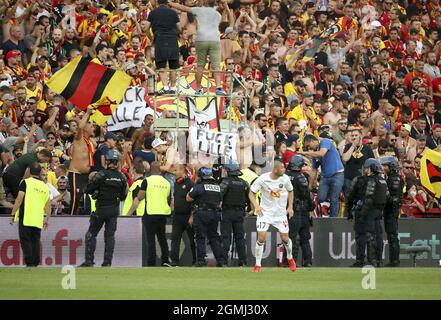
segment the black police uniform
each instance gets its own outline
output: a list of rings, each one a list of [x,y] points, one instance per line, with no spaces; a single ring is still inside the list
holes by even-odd
[[[119,206],[121,201],[125,200],[127,193],[127,179],[122,173],[114,169],[105,169],[98,172],[92,181],[90,181],[86,188],[86,193],[91,195],[96,201],[96,211],[91,214],[89,230],[86,234],[86,250],[85,255],[86,259],[86,263],[93,264],[94,258],[94,254],[96,247],[96,237],[104,224],[105,224],[104,238],[105,244],[104,260],[103,265],[111,265],[115,242],[114,236],[117,226],[117,218],[119,214]]]
[[[201,265],[205,264],[206,250],[206,238],[209,242],[218,264],[223,266],[226,262],[224,251],[221,245],[220,237],[217,231],[220,218],[220,203],[222,199],[219,185],[218,185],[213,178],[210,179],[200,179],[190,191],[189,196],[195,200],[195,209],[193,217],[193,222],[195,233],[197,257],[197,264]]]
[[[294,193],[294,216],[289,221],[289,236],[292,242],[298,249],[297,242],[297,235],[299,235],[300,241],[300,245],[302,252],[303,262],[303,266],[312,266],[312,252],[309,241],[311,239],[310,228],[310,217],[309,212],[314,209],[314,202],[308,186],[308,181],[305,175],[298,171],[291,170],[286,173],[290,178]]]
[[[220,186],[223,199],[222,200],[222,215],[221,226],[222,244],[227,258],[230,251],[232,232],[235,243],[238,256],[238,262],[239,266],[247,265],[244,225],[245,208],[248,202],[249,186],[245,181],[236,176],[231,175],[222,179]]]
[[[349,218],[355,217],[354,227],[356,244],[356,265],[360,266],[364,265],[366,255],[365,253],[367,247],[367,259],[368,263],[375,266],[377,262],[376,250],[377,246],[376,237],[376,225],[381,217],[385,205],[388,197],[388,193],[386,181],[379,174],[375,174],[370,176],[362,176],[355,178],[352,188],[348,196],[346,206]]]
[[[389,260],[391,265],[395,265],[399,264],[399,254],[400,250],[398,234],[398,220],[400,208],[402,202],[404,182],[402,178],[398,173],[393,171],[389,175],[386,180],[389,192],[389,200],[386,205],[384,209],[384,224],[389,246]]]
[[[171,252],[170,254],[172,265],[179,265],[179,250],[183,232],[186,231],[189,240],[193,261],[193,265],[196,261],[196,250],[194,238],[194,231],[192,226],[188,223],[191,212],[191,204],[186,201],[186,196],[188,192],[194,185],[190,178],[186,177],[185,178],[176,180],[174,184],[174,213],[172,226],[171,245]]]

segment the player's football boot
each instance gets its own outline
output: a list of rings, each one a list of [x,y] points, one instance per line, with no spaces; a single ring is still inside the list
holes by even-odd
[[[294,272],[297,268],[296,264],[293,258],[289,259],[288,260],[289,267],[292,272]]]
[[[261,266],[255,265],[252,271],[254,273],[260,272],[261,268]]]

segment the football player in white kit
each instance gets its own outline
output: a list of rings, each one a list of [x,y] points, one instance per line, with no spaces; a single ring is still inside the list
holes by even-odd
[[[282,162],[275,160],[272,172],[263,174],[255,180],[250,189],[249,198],[253,206],[258,217],[256,223],[258,237],[255,251],[256,263],[253,272],[259,272],[261,268],[261,263],[265,240],[267,231],[271,225],[278,229],[280,235],[286,249],[289,266],[291,271],[296,271],[296,264],[292,256],[292,243],[289,234],[288,218],[293,217],[293,188],[289,178],[285,173],[285,168]],[[262,194],[260,206],[256,200],[256,195],[260,190]]]

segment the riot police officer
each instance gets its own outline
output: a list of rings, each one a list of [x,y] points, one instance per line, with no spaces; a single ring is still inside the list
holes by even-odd
[[[119,154],[116,150],[110,149],[105,156],[107,168],[98,172],[95,176],[91,177],[90,181],[86,188],[86,193],[91,195],[96,201],[96,211],[90,215],[90,225],[85,238],[85,262],[80,266],[85,267],[90,267],[94,265],[94,254],[96,247],[96,237],[105,223],[105,228],[104,235],[105,247],[103,267],[111,266],[115,242],[114,236],[117,225],[117,218],[119,214],[119,208],[120,202],[126,198],[127,192],[127,182],[126,178],[118,169]]]
[[[290,178],[294,193],[294,216],[289,221],[289,236],[293,244],[297,243],[297,235],[299,235],[304,267],[308,267],[312,266],[312,252],[309,241],[311,239],[310,228],[311,223],[310,212],[314,209],[314,205],[312,196],[308,186],[308,181],[305,175],[301,171],[305,163],[305,159],[300,155],[294,155],[291,159],[288,165],[288,169],[287,174]]]
[[[382,168],[380,163],[376,159],[370,158],[365,161],[363,168],[364,176],[357,177],[354,181],[350,192],[347,198],[346,207],[348,219],[350,220],[355,217],[354,227],[356,244],[356,262],[352,265],[355,267],[361,267],[365,265],[366,250],[367,248],[367,260],[368,264],[375,266],[377,265],[376,249],[377,245],[375,236],[376,234],[376,224],[380,218],[383,210],[388,198],[388,191],[386,182],[382,176]]]
[[[400,248],[398,234],[398,220],[400,208],[402,202],[404,182],[399,172],[399,167],[397,159],[391,156],[381,157],[379,162],[382,164],[385,175],[390,197],[384,209],[384,224],[389,246],[389,259],[390,263],[386,266],[392,267],[396,267],[400,265],[399,256]]]
[[[208,240],[217,262],[217,266],[224,266],[226,262],[224,251],[221,245],[220,237],[217,231],[220,219],[220,205],[222,198],[220,187],[215,181],[211,168],[205,167],[201,167],[197,173],[199,179],[187,195],[187,202],[195,202],[195,210],[190,218],[190,222],[194,221],[194,226],[196,243],[197,259],[196,266],[206,266],[205,258],[206,254],[206,238]]]
[[[222,197],[222,213],[221,228],[222,242],[226,257],[228,258],[228,254],[230,250],[232,232],[235,243],[238,256],[238,266],[245,266],[247,263],[243,221],[244,223],[245,209],[248,201],[249,187],[245,181],[239,178],[242,174],[238,165],[236,164],[226,164],[225,166],[228,176],[222,179],[220,186]]]

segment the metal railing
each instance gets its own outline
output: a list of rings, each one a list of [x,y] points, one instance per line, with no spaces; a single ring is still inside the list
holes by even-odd
[[[184,93],[181,89],[190,89],[182,87],[180,79],[189,74],[195,74],[197,70],[176,69],[178,70],[160,69],[155,72],[152,87],[153,90],[149,90],[149,95],[154,97],[154,128],[159,130],[166,131],[189,129],[189,124],[188,113],[185,117],[181,117],[180,108],[181,97],[187,98],[204,99],[207,101],[206,106],[214,97],[215,99],[224,98],[224,105],[228,98],[228,105],[224,107],[222,111],[226,109],[229,119],[223,119],[223,112],[220,121],[220,131],[229,132],[233,129],[232,122],[233,120],[231,116],[232,112],[232,98],[234,91],[234,83],[237,82],[244,91],[243,101],[244,99],[244,117],[240,124],[245,124],[248,110],[248,103],[249,93],[243,82],[236,76],[234,72],[228,71],[203,70],[203,75],[201,83],[207,82],[207,92],[202,95]],[[175,94],[170,94],[158,95],[157,81],[160,72],[176,72],[176,87],[177,89]],[[176,106],[175,117],[170,117],[166,118],[162,117],[158,117],[158,98],[162,98],[165,97],[174,97],[174,102]],[[210,90],[214,87],[211,81],[215,73],[229,75],[229,89],[226,95],[217,95]],[[185,107],[187,109],[186,99],[184,99]]]

